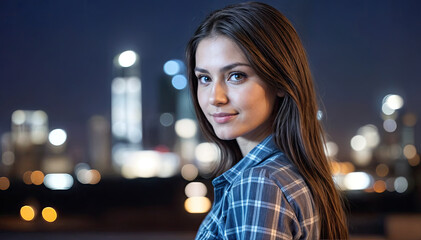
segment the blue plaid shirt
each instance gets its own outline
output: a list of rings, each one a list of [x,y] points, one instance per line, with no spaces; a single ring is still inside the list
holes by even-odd
[[[320,230],[318,214],[310,190],[296,168],[276,146],[271,135],[250,151],[243,159],[230,169],[213,180],[214,192],[215,199],[211,210],[202,223],[196,236],[196,240],[211,239],[318,239]]]

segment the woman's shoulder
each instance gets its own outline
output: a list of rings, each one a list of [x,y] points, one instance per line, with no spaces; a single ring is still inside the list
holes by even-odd
[[[233,186],[248,183],[253,183],[258,186],[259,185],[264,186],[270,184],[278,187],[282,192],[290,203],[298,201],[307,201],[312,200],[311,193],[306,183],[296,167],[283,153],[279,153],[273,155],[256,165],[246,170],[234,181]]]

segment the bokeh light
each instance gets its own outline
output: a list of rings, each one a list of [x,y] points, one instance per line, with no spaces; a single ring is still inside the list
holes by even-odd
[[[90,171],[91,179],[90,184],[95,185],[93,184],[97,184],[99,183],[101,179],[101,175],[99,171],[95,169],[90,169],[92,170],[88,170]]]
[[[22,179],[25,184],[30,185],[32,184],[31,175],[32,175],[32,171],[26,171],[25,173],[24,171],[23,177]]]
[[[170,113],[162,113],[160,116],[160,121],[161,125],[165,126],[166,127],[171,126],[174,122],[174,116]]]
[[[209,211],[211,207],[211,201],[206,197],[189,197],[191,198],[187,198],[184,204],[185,210],[190,213],[204,213]]]
[[[148,178],[157,176],[158,173],[161,166],[160,156],[158,152],[149,150],[150,151],[130,151],[126,153],[124,158],[123,165],[121,169],[121,174],[122,172],[123,177],[130,179],[137,178]]]
[[[382,106],[382,110],[383,114],[389,116],[395,113],[395,110],[391,109],[387,104],[383,104]]]
[[[101,175],[99,171],[95,169],[91,169],[87,168],[83,167],[85,168],[80,168],[76,173],[76,177],[79,182],[83,184],[97,184],[99,183],[101,179]]]
[[[343,174],[341,175],[347,174],[351,172],[355,171],[355,166],[350,162],[344,162],[330,161],[331,168],[332,172],[332,174]]]
[[[56,173],[52,174],[48,174],[45,176],[44,185],[48,188],[54,190],[66,190],[70,189],[73,185],[74,181],[72,176],[66,173]]]
[[[207,192],[207,188],[206,185],[200,182],[192,182],[188,184],[187,184],[185,188],[185,193],[187,197],[202,197],[206,196]]]
[[[20,125],[24,123],[26,120],[26,116],[24,111],[20,110],[17,110],[12,113],[12,123],[16,125]]]
[[[388,94],[390,95],[385,96],[383,100],[383,104],[388,106],[391,109],[396,110],[401,109],[404,103],[403,99],[401,96],[393,94]]]
[[[378,180],[373,184],[373,188],[374,192],[381,193],[383,193],[386,189],[386,182],[382,180]]]
[[[385,164],[381,163],[382,164],[377,165],[376,170],[375,170],[377,175],[380,177],[384,177],[388,175],[389,171],[389,167]]]
[[[76,176],[77,179],[80,183],[85,184],[89,184],[91,180],[91,178],[90,169],[81,169],[77,171]]]
[[[185,164],[182,168],[181,170],[181,174],[184,179],[190,181],[194,180],[198,175],[198,170],[196,166],[192,164]]]
[[[57,217],[57,213],[55,209],[51,207],[45,207],[42,211],[42,216],[44,220],[51,223],[52,222],[56,221]]]
[[[396,192],[401,193],[405,192],[407,190],[408,186],[408,182],[406,178],[402,176],[398,177],[397,177],[394,182],[394,187]]]
[[[22,207],[21,206],[20,213],[20,214],[23,220],[28,221],[32,221],[34,219],[35,215],[35,211],[33,207],[27,205]]]
[[[210,163],[214,162],[218,159],[219,155],[218,149],[216,145],[213,143],[203,142],[205,143],[202,143],[198,144],[195,150],[195,156],[198,161],[204,163]]]
[[[380,136],[378,130],[376,126],[372,124],[368,124],[358,129],[358,130],[357,134],[362,136],[365,138],[366,142],[366,146],[370,148],[374,148],[378,146],[380,142]]]
[[[363,190],[369,187],[371,183],[371,179],[370,175],[364,172],[351,172],[346,175],[344,179],[344,183],[345,187],[349,190]]]
[[[41,185],[44,181],[44,173],[38,170],[37,171],[33,171],[30,176],[31,182],[35,185]]]
[[[11,151],[4,151],[2,154],[2,163],[6,166],[10,166],[14,164],[15,160],[15,154]]]
[[[335,142],[329,141],[327,143],[326,141],[325,148],[325,152],[326,156],[331,157],[335,157],[337,154],[339,150],[338,146]]]
[[[383,123],[383,129],[384,127],[385,131],[390,132],[390,133],[395,131],[397,128],[397,124],[395,120],[391,119],[386,119]]]
[[[406,145],[403,149],[403,153],[404,155],[407,159],[411,159],[415,157],[417,153],[416,148],[414,145],[410,144]]]
[[[129,50],[121,53],[118,58],[118,62],[121,67],[129,67],[133,65],[136,62],[137,58],[137,54],[133,51]]]
[[[360,135],[355,135],[351,140],[351,145],[352,149],[356,151],[360,151],[364,150],[367,144],[367,142],[364,136]]]
[[[177,74],[181,72],[182,68],[181,61],[177,60],[169,60],[164,64],[163,69],[166,74],[172,76]]]
[[[66,132],[62,129],[53,129],[49,134],[48,138],[50,143],[55,146],[59,146],[65,143],[67,136]]]
[[[187,80],[185,76],[180,74],[179,74],[172,77],[172,86],[178,90],[182,90],[182,89],[186,88],[187,84]]]
[[[0,190],[7,190],[10,186],[10,182],[8,178],[6,177],[0,177]]]
[[[182,138],[190,138],[194,137],[197,131],[197,125],[195,121],[191,119],[185,118],[183,119],[177,120],[175,124],[175,130],[178,136]]]

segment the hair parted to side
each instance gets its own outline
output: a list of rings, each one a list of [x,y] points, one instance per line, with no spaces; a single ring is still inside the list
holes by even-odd
[[[273,133],[276,144],[297,167],[311,191],[320,215],[321,231],[320,235],[322,239],[348,239],[348,233],[345,214],[342,205],[341,199],[334,185],[330,168],[324,150],[324,136],[322,128],[317,118],[317,106],[316,95],[305,51],[297,33],[287,18],[274,8],[266,4],[253,2],[232,5],[214,12],[206,18],[198,28],[189,42],[186,51],[187,64],[190,89],[196,114],[202,131],[207,138],[218,145],[221,151],[221,161],[215,173],[220,174],[243,158],[236,140],[222,140],[217,137],[211,125],[207,120],[198,103],[197,92],[198,83],[194,70],[196,63],[196,52],[199,42],[206,38],[220,35],[230,38],[242,49],[250,64],[260,78],[271,88],[284,93],[284,98],[277,97],[273,111]]]

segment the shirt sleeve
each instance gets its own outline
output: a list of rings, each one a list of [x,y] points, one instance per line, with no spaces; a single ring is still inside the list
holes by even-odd
[[[233,185],[228,196],[228,206],[226,220],[225,235],[226,239],[297,239],[301,235],[299,223],[292,208],[280,188],[276,185],[274,181],[267,177],[264,170],[260,171],[252,171],[245,173],[241,179]]]

